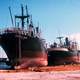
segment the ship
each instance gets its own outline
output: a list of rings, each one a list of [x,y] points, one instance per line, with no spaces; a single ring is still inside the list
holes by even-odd
[[[32,19],[32,15],[29,15],[28,11],[27,6],[25,8],[26,12],[26,16],[24,13],[24,8],[22,4],[21,6],[21,15],[15,15],[15,26],[14,26],[10,28],[5,29],[2,31],[0,31],[0,44],[1,46],[4,50],[7,55],[9,60],[8,64],[9,64],[14,67],[17,68],[25,68],[35,66],[46,66],[48,64],[47,59],[47,53],[46,48],[44,42],[45,42],[43,38],[40,37],[40,30],[38,25],[38,27],[34,27]],[[12,14],[11,9],[11,7],[9,7],[10,14],[12,23],[12,25],[14,25],[13,22]],[[21,22],[18,22],[19,21]],[[25,28],[26,27],[28,28]]]
[[[74,64],[79,64],[80,62],[79,57],[79,53],[76,46],[76,42],[73,49],[73,47],[70,47],[73,45],[71,45],[69,40],[67,36],[65,39],[64,45],[62,42],[62,38],[64,37],[56,37],[58,38],[60,43],[59,44],[55,42],[52,44],[50,46],[47,50],[48,52],[48,65],[50,66],[57,65],[61,65]]]

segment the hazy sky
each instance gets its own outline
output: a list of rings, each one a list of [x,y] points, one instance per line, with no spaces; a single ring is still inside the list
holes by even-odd
[[[69,35],[75,33],[79,33],[80,31],[80,0],[0,0],[0,28],[8,27],[12,26],[11,23],[10,15],[9,12],[8,7],[11,6],[12,13],[13,15],[17,14],[21,14],[19,13],[21,9],[21,4],[23,4],[24,8],[26,4],[27,4],[29,11],[30,14],[32,14],[34,26],[35,25],[37,26],[38,21],[40,26],[40,27],[42,31],[42,35],[44,39],[45,38],[47,42],[51,42],[57,39],[55,38],[60,35],[62,36]]]
[[[78,33],[77,37],[78,36],[79,36],[78,38],[80,41],[80,33],[79,35],[80,31],[80,0],[0,0],[0,29],[8,27],[9,27],[13,26],[11,24],[11,20],[8,7],[10,6],[11,7],[12,15],[14,16],[16,14],[20,14],[21,9],[21,5],[22,3],[25,8],[26,4],[27,4],[29,11],[30,14],[32,14],[34,26],[35,25],[37,26],[38,21],[39,23],[39,25],[42,31],[42,36],[45,40],[46,38],[47,43],[51,42],[56,41],[56,37],[60,35],[61,36],[69,35]],[[0,49],[0,53],[4,53],[1,47]],[[1,57],[5,56],[6,58],[6,55],[2,54],[0,56]]]

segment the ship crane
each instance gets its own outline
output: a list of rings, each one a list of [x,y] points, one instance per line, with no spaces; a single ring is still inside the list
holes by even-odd
[[[12,25],[13,27],[14,25],[12,14],[10,6],[9,8],[10,15],[11,19]]]

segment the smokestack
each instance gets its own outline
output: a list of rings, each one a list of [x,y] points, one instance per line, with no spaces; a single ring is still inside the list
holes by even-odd
[[[65,38],[65,43],[67,47],[71,45],[70,44],[68,37]]]

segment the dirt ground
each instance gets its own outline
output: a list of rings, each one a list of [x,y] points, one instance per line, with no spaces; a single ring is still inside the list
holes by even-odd
[[[0,80],[80,80],[80,65],[62,65],[60,66],[43,67],[29,67],[28,69],[16,70],[0,70]]]

